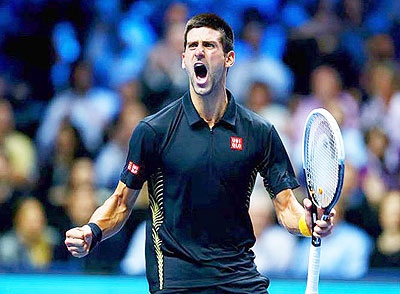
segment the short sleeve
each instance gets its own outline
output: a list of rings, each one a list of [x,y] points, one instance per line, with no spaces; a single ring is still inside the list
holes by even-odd
[[[260,174],[263,178],[265,187],[273,199],[280,191],[287,189],[292,189],[297,188],[299,184],[296,178],[291,162],[282,142],[275,128],[273,126],[264,138],[264,148],[263,158],[259,167]]]
[[[156,133],[146,122],[140,122],[134,130],[130,140],[128,153],[125,165],[120,176],[120,180],[128,186],[129,188],[137,190],[141,189],[144,183],[152,172],[157,157],[155,147]]]

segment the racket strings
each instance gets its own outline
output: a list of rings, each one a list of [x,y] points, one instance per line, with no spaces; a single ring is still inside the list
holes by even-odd
[[[328,206],[332,201],[335,195],[339,174],[338,168],[339,162],[339,156],[337,150],[337,144],[334,133],[329,124],[322,115],[315,115],[313,121],[310,122],[311,126],[309,136],[305,142],[307,163],[305,170],[306,174],[307,182],[313,192],[312,195],[317,206],[324,208]],[[309,140],[309,138],[313,138],[313,140]]]

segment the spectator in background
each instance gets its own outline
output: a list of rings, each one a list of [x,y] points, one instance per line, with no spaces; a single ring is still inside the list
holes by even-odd
[[[399,166],[393,161],[400,158],[398,156],[392,157],[389,148],[390,144],[390,140],[388,134],[380,127],[377,126],[372,128],[365,132],[365,140],[367,148],[367,164],[363,171],[364,176],[368,176],[369,174],[373,174],[379,176],[384,185],[390,189],[398,188],[400,183],[398,178],[399,170]],[[379,195],[375,195],[374,197],[379,203]],[[392,168],[390,168],[390,164],[393,164]]]
[[[366,232],[360,228],[347,222],[343,218],[343,214],[345,210],[345,203],[341,198],[336,206],[337,213],[335,217],[335,228],[330,236],[324,239],[321,248],[320,276],[324,278],[355,279],[361,278],[367,274],[369,267],[369,259],[373,244],[372,240]],[[293,275],[303,277],[307,275],[308,267],[310,239],[302,238],[297,248],[297,252],[294,255],[296,260],[292,263],[293,269]]]
[[[59,206],[60,204],[57,198],[52,197],[53,190],[57,187],[68,185],[67,184],[71,168],[74,161],[77,157],[81,157],[87,155],[87,152],[83,146],[82,142],[78,133],[68,120],[64,120],[61,125],[54,144],[53,148],[46,158],[42,158],[40,162],[40,178],[38,182],[37,193],[38,197],[45,203],[45,205],[49,204],[52,206]]]
[[[382,228],[382,232],[377,239],[375,251],[372,256],[372,261],[371,265],[375,267],[400,267],[400,190],[395,190],[390,192],[382,199],[379,212],[379,218]]]
[[[297,239],[294,235],[288,234],[284,228],[276,223],[274,216],[272,203],[266,196],[264,191],[257,187],[253,192],[250,201],[249,212],[253,227],[253,229],[256,239],[256,243],[252,249],[256,256],[255,261],[258,270],[265,275],[284,275],[289,269],[294,257]]]
[[[144,104],[143,104],[141,99],[142,93],[142,86],[140,82],[136,80],[127,80],[129,81],[124,81],[119,84],[118,86],[118,90],[121,100],[123,106],[122,110],[125,105],[131,105],[145,108]]]
[[[91,66],[87,62],[80,61],[75,64],[71,74],[71,88],[70,88],[54,97],[47,108],[41,125],[38,130],[37,136],[38,146],[41,152],[41,157],[46,159],[51,152],[63,121],[67,118],[76,129],[81,137],[84,146],[92,155],[96,152],[103,142],[104,130],[107,126],[118,114],[120,110],[120,102],[118,96],[113,92],[102,88],[98,88],[93,86]]]
[[[165,105],[173,101],[176,97],[180,97],[186,90],[187,82],[187,76],[181,67],[181,59],[183,39],[183,34],[185,27],[185,22],[180,23],[171,23],[167,26],[164,38],[157,43],[152,50],[148,58],[147,65],[144,69],[143,78],[144,87],[147,91],[146,98],[144,102],[152,114]]]
[[[343,115],[343,126],[355,128],[359,127],[359,123],[358,119],[359,113],[359,107],[357,101],[349,94],[343,91],[341,78],[338,72],[334,68],[327,65],[321,65],[313,70],[311,77],[311,83],[312,91],[311,95],[300,101],[293,118],[294,122],[292,125],[296,128],[300,125],[303,125],[310,111],[315,108],[322,107],[327,109],[331,109],[335,106],[340,108]],[[302,133],[295,130],[292,133],[295,142],[299,141]]]
[[[12,106],[13,111],[14,127],[19,131],[30,137],[33,137],[40,122],[42,113],[44,106],[44,102],[38,100],[33,97],[32,86],[26,81],[23,80],[13,81],[13,84],[8,83],[9,92],[8,99]]]
[[[360,74],[360,89],[359,89],[363,96],[362,98],[364,103],[369,101],[374,94],[374,90],[375,86],[373,82],[373,74],[374,68],[384,63],[390,64],[396,63],[396,50],[393,37],[388,34],[374,34],[364,41],[365,42],[363,50],[366,54],[366,60]]]
[[[350,223],[354,224],[363,229],[372,237],[375,239],[380,233],[380,227],[378,217],[378,212],[377,208],[368,198],[365,192],[361,187],[361,175],[360,171],[356,166],[352,165],[350,161],[346,161],[345,168],[344,181],[341,196],[341,200],[345,209],[343,213],[346,220]]]
[[[10,166],[11,179],[17,189],[31,188],[36,176],[37,169],[36,165],[37,161],[36,156],[36,149],[30,138],[24,134],[15,130],[14,121],[14,114],[10,103],[6,100],[0,100],[0,148],[8,155]]]
[[[302,132],[299,126],[303,126],[309,113],[316,108],[322,107],[337,114],[336,120],[338,120],[342,130],[348,129],[357,132],[359,127],[359,106],[356,100],[349,94],[342,89],[342,83],[339,73],[333,68],[327,65],[323,65],[314,69],[311,79],[312,94],[299,101],[292,118],[290,132],[292,143],[295,149],[294,158],[297,167],[301,166],[301,158]],[[362,145],[362,135],[358,134],[358,142],[355,146]],[[351,140],[355,136],[349,136]],[[356,153],[361,151],[358,149]],[[345,146],[347,145],[345,141]]]
[[[309,77],[316,66],[324,64],[328,64],[338,70],[342,76],[343,81],[346,88],[358,84],[358,65],[354,62],[354,58],[346,47],[347,43],[340,40],[343,28],[343,23],[336,13],[336,5],[344,1],[319,0],[312,4],[317,7],[308,11],[304,9],[305,4],[300,4],[299,1],[287,1],[282,9],[282,20],[291,30],[286,48],[284,59],[296,76],[294,88],[296,93],[301,94],[309,94],[310,88]],[[352,37],[352,46],[356,43],[355,37],[359,35],[356,33],[347,33]],[[312,18],[307,14],[312,13]],[[356,2],[359,0],[353,0],[350,2]]]
[[[387,34],[375,34],[366,40],[365,46],[367,53],[367,61],[364,67],[364,73],[368,76],[362,76],[367,79],[363,81],[365,87],[368,89],[370,87],[368,73],[373,67],[380,63],[385,62],[389,63],[395,61],[395,47],[393,38]]]
[[[380,203],[388,191],[388,187],[386,186],[382,176],[377,170],[368,170],[366,174],[362,174],[361,185],[362,189],[366,196],[369,206],[371,206],[373,210],[377,211],[379,207]]]
[[[299,35],[303,38],[315,38],[317,42],[319,48],[320,54],[328,54],[333,52],[337,48],[338,42],[337,37],[342,25],[340,20],[335,13],[333,5],[333,1],[325,0],[319,0],[318,3],[318,8],[313,17],[305,21],[300,25],[294,28],[295,33]]]
[[[289,112],[287,108],[281,104],[277,103],[276,102],[271,91],[267,83],[259,82],[256,81],[251,84],[247,97],[246,106],[272,123],[276,128],[280,134],[287,133],[287,123],[289,115]]]
[[[165,27],[167,28],[171,25],[177,24],[186,23],[188,16],[188,9],[187,4],[182,1],[172,1],[167,8],[164,14],[164,19]]]
[[[0,148],[0,234],[12,228],[12,218],[15,202],[18,198],[18,194],[15,190],[14,185],[10,171],[11,169],[9,159],[5,153]]]
[[[391,173],[397,173],[399,169],[400,135],[399,129],[400,127],[400,72],[397,64],[393,63],[379,63],[371,68],[370,73],[369,101],[363,106],[361,114],[361,122],[363,130],[366,131],[374,127],[380,127],[386,135],[388,140],[385,152],[384,162],[385,168]],[[399,183],[396,183],[398,188]]]
[[[333,101],[333,103],[327,106],[328,109],[334,117],[338,123],[341,130],[342,137],[343,137],[346,159],[347,160],[358,169],[366,167],[367,162],[367,149],[362,131],[358,126],[356,127],[348,126],[344,125],[345,119],[344,112],[342,107],[336,107],[336,105]]]
[[[277,130],[289,154],[291,154],[290,144],[288,136],[288,123],[290,115],[289,110],[284,105],[276,103],[272,93],[268,85],[262,82],[255,81],[251,85],[247,96],[246,105],[249,109],[255,112],[273,124]]]
[[[132,131],[140,121],[142,119],[146,116],[147,112],[143,105],[137,104],[138,105],[128,104],[123,109],[115,126],[111,132],[112,136],[108,142],[101,149],[95,161],[95,180],[97,185],[111,190],[115,188],[118,183],[120,174],[120,167],[124,165],[129,145],[129,141]]]
[[[95,181],[95,177],[94,162],[89,158],[85,157],[81,157],[73,160],[72,164],[68,172],[67,179],[68,179],[67,183],[57,186],[53,186],[49,192],[49,198],[55,205],[59,206],[63,206],[67,204],[68,199],[66,196],[70,191],[78,188],[83,185],[88,185],[94,189],[95,189],[96,201],[97,203],[101,203],[104,201],[103,197],[103,193],[108,195],[108,191],[104,191],[96,188]]]
[[[53,258],[53,250],[55,245],[59,240],[56,231],[47,225],[47,220],[43,205],[37,199],[33,198],[23,198],[19,204],[15,214],[13,228],[0,238],[0,262],[2,267],[15,270],[43,270],[49,267]]]
[[[287,102],[292,89],[293,79],[292,73],[288,67],[281,61],[279,54],[268,54],[269,52],[264,52],[262,46],[263,39],[265,36],[265,26],[263,22],[262,17],[257,10],[249,9],[244,12],[243,17],[245,22],[243,27],[241,39],[237,44],[237,53],[238,59],[236,60],[235,67],[231,68],[227,78],[227,82],[228,88],[234,92],[236,98],[239,103],[245,104],[247,99],[246,95],[249,91],[252,83],[256,81],[267,83],[272,94],[278,102],[285,103]],[[248,13],[253,17],[247,19]],[[285,38],[278,33],[280,38]],[[272,38],[268,41],[273,42]]]

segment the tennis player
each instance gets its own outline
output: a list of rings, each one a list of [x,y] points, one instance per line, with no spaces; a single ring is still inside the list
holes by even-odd
[[[132,134],[127,159],[115,192],[95,211],[87,225],[69,230],[66,234],[65,243],[73,256],[84,257],[102,240],[109,238],[120,230],[129,216],[143,183],[148,180],[151,220],[147,222],[146,249],[146,271],[151,293],[242,293],[260,294],[268,292],[269,280],[258,273],[251,248],[255,242],[251,221],[248,213],[249,201],[257,173],[263,177],[266,189],[271,197],[280,223],[290,232],[296,234],[310,235],[311,219],[309,210],[312,203],[305,199],[305,209],[297,201],[292,191],[298,185],[291,163],[275,128],[261,117],[237,104],[233,96],[226,88],[227,70],[234,65],[235,55],[233,48],[234,37],[232,29],[224,20],[213,14],[200,14],[189,20],[185,28],[182,68],[186,70],[190,81],[188,93],[157,113],[142,120]],[[320,237],[328,235],[332,228],[333,212],[329,221],[318,221],[314,233]]]

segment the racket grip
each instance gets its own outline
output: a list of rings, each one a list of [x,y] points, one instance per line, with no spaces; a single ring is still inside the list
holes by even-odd
[[[318,294],[319,273],[320,269],[320,253],[321,247],[312,245],[310,247],[310,252],[308,269],[308,273],[306,290],[305,294]]]

